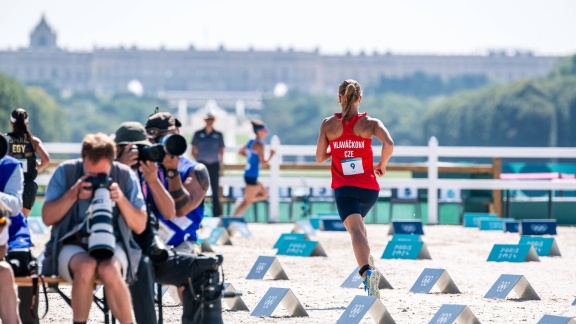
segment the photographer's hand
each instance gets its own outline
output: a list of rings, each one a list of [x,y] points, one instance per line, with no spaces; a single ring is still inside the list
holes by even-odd
[[[136,150],[132,150],[133,143],[129,143],[131,144],[126,145],[122,151],[122,153],[117,157],[117,161],[128,166],[132,167],[132,166],[137,164],[138,162],[138,151]]]
[[[163,162],[163,164],[166,169],[166,170],[173,169],[178,169],[179,162],[180,160],[180,156],[172,156],[168,154],[164,157]]]
[[[109,188],[110,192],[110,196],[111,200],[117,203],[125,197],[124,193],[122,191],[119,186],[116,182],[113,182],[110,186]]]
[[[158,177],[158,167],[156,163],[152,161],[140,161],[139,164],[144,176],[146,182],[150,184],[157,181]]]
[[[76,193],[77,199],[88,199],[92,198],[93,192],[92,188],[92,184],[89,182],[84,181],[87,177],[88,176],[84,176],[78,180],[76,184],[72,186],[70,190],[72,191],[76,190]]]

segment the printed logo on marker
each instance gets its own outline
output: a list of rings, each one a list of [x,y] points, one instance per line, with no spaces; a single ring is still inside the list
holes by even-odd
[[[256,268],[255,272],[257,273],[261,273],[264,269],[267,264],[268,263],[262,262],[260,262]]]
[[[274,304],[274,303],[277,298],[277,296],[269,296],[265,302],[263,306],[263,308],[267,309],[268,308],[273,304]]]
[[[442,313],[438,318],[436,321],[436,324],[443,324],[448,323],[448,322],[452,316],[452,313]]]
[[[361,312],[364,307],[364,305],[360,304],[355,304],[352,308],[351,313],[350,311],[349,317],[356,317]]]
[[[498,292],[502,292],[509,286],[511,282],[507,281],[502,281],[502,283],[501,281],[497,287],[496,291]]]
[[[548,227],[546,224],[532,224],[530,227],[532,231],[538,233],[542,233],[546,231]]]
[[[407,224],[403,224],[401,227],[404,232],[407,232],[412,233],[416,231],[416,226],[414,225]]]
[[[433,276],[427,275],[426,277],[425,275],[421,282],[421,286],[428,286],[431,282],[433,278]]]

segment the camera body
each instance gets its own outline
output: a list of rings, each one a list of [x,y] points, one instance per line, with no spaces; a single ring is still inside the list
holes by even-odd
[[[193,265],[201,274],[199,289],[195,291],[192,286],[193,297],[200,305],[196,319],[198,323],[207,324],[216,324],[223,323],[222,318],[222,309],[223,283],[220,272],[223,259],[222,255],[210,256],[199,255],[196,258]]]
[[[168,249],[162,240],[158,235],[154,235],[150,243],[149,248],[149,257],[152,262],[156,264],[165,262],[169,256],[169,251]]]
[[[24,250],[13,250],[7,253],[6,257],[6,261],[10,264],[13,270],[15,277],[24,277],[33,275],[38,273],[38,263],[36,259],[32,255],[29,249]]]
[[[138,161],[145,161],[162,162],[166,155],[176,156],[180,156],[186,152],[187,146],[186,139],[182,136],[178,134],[168,134],[170,135],[160,136],[154,139],[156,143],[152,145],[133,145],[138,152]]]
[[[91,187],[94,192],[90,210],[91,212],[88,219],[88,229],[90,233],[88,240],[89,255],[100,261],[110,259],[114,254],[116,242],[113,225],[112,202],[109,189],[112,181],[106,173],[101,173],[94,177],[88,177],[85,181],[91,183]]]
[[[112,179],[106,174],[104,173],[100,173],[94,177],[90,176],[83,181],[88,182],[92,185],[91,186],[90,188],[94,191],[95,191],[99,188],[104,188],[108,189],[112,183]]]

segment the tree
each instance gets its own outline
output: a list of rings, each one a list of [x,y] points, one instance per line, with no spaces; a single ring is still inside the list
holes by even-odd
[[[62,121],[68,120],[68,116],[65,114],[63,109],[57,104],[56,100],[45,92],[43,88],[35,87],[26,88],[27,100],[26,109],[30,116],[29,126],[32,133],[43,141],[57,142],[68,141],[70,138],[70,124]]]
[[[0,133],[5,133],[9,131],[9,118],[10,114],[14,109],[25,106],[26,100],[26,93],[23,87],[14,79],[0,73]]]

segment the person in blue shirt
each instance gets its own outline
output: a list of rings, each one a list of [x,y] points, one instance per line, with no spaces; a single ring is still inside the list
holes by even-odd
[[[168,183],[165,176],[164,163],[173,157],[167,156],[162,163],[139,160],[139,151],[150,147],[152,144],[148,139],[146,131],[143,125],[137,122],[125,122],[117,129],[115,139],[117,146],[117,161],[131,167],[138,175],[144,196],[149,207],[146,230],[135,238],[148,258],[141,261],[138,272],[138,280],[130,286],[137,324],[156,324],[157,320],[154,306],[154,281],[163,285],[172,285],[178,287],[183,304],[182,323],[219,323],[218,319],[205,317],[202,311],[201,303],[193,296],[191,286],[197,292],[202,291],[201,283],[205,274],[197,268],[198,262],[209,261],[209,257],[191,254],[191,247],[184,239],[187,231],[183,230],[177,235],[165,235],[164,239],[168,238],[170,242],[177,244],[180,252],[174,253],[171,248],[163,247],[166,255],[161,259],[159,252],[159,246],[155,237],[160,237],[159,222],[170,222],[176,218],[175,200],[168,190]],[[177,120],[173,118],[160,118],[168,123],[164,124],[157,121],[151,123],[155,128],[165,130],[177,125]],[[221,316],[221,304],[217,305],[220,299],[212,301],[215,307],[210,307]],[[194,222],[198,214],[192,213],[193,218],[185,222]],[[192,171],[206,172],[202,168],[197,166]],[[198,227],[194,224],[187,230],[192,231]],[[200,178],[208,177],[208,174],[200,174]],[[193,180],[200,184],[196,175]],[[193,237],[189,234],[187,238]]]
[[[204,199],[210,184],[207,168],[203,164],[191,160],[184,156],[174,156],[167,154],[159,168],[159,176],[162,182],[174,200],[174,204],[176,211],[175,215],[163,215],[159,209],[157,203],[153,200],[151,205],[152,211],[159,217],[159,234],[166,243],[184,251],[189,251],[189,242],[197,242],[197,232],[204,215]],[[166,135],[178,134],[181,123],[168,112],[159,112],[150,116],[146,122],[145,127],[149,140],[154,143],[159,143]]]
[[[258,179],[260,167],[265,167],[273,156],[275,152],[272,148],[268,160],[264,158],[264,140],[268,133],[268,129],[264,122],[255,120],[251,122],[256,136],[252,139],[250,139],[248,143],[239,150],[238,154],[246,158],[246,163],[244,175],[244,178],[246,185],[244,192],[244,199],[236,208],[233,215],[236,217],[238,216],[242,216],[246,210],[252,203],[268,199],[268,193],[266,187]]]
[[[30,249],[32,245],[29,229],[24,215],[22,212],[23,172],[20,161],[8,156],[3,156],[0,160],[0,260],[21,257],[26,257],[27,260],[21,260],[22,262],[31,260],[31,254]],[[30,309],[31,297],[31,290],[18,289],[18,295],[14,289],[14,275],[29,275],[25,274],[15,273],[13,267],[10,263],[4,261],[0,263],[0,301],[0,321],[6,323],[19,323],[17,296],[19,295],[23,302],[21,305]],[[0,140],[2,148],[5,144],[3,136]],[[29,314],[23,314],[25,320],[29,318]],[[2,155],[6,152],[0,152]]]
[[[20,323],[18,311],[18,298],[15,287],[15,280],[13,271],[11,265],[4,260],[7,250],[7,244],[9,239],[9,235],[10,217],[11,211],[0,199],[0,301],[0,323]]]

